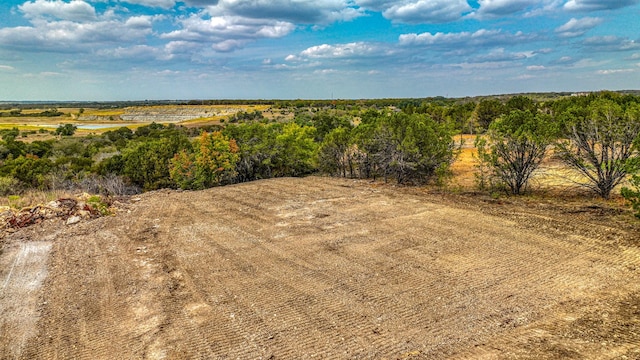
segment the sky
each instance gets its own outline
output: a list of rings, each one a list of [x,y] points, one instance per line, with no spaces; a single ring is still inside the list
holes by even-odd
[[[436,96],[455,97],[530,92],[640,89],[640,0],[395,0],[3,0],[0,4],[0,101],[85,101],[217,99],[342,99],[427,97]]]

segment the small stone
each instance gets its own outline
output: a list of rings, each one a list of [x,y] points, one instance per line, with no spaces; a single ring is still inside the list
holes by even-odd
[[[72,216],[68,218],[66,222],[66,225],[70,225],[75,224],[81,221],[81,217],[79,216]]]

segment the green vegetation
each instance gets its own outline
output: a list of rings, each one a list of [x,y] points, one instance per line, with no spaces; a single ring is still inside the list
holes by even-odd
[[[548,148],[556,134],[555,125],[548,114],[516,109],[505,115],[500,116],[491,123],[486,137],[477,137],[475,143],[478,153],[479,165],[482,169],[478,174],[481,187],[507,187],[511,194],[518,195],[525,191],[531,177],[544,159]]]
[[[74,135],[75,131],[77,130],[77,126],[76,126],[72,124],[64,124],[66,125],[61,125],[57,128],[56,129],[55,133],[56,135],[65,136],[70,136]]]
[[[201,136],[195,141],[191,153],[184,149],[174,155],[169,164],[170,169],[170,177],[180,188],[197,190],[225,184],[231,183],[235,173],[236,162],[238,161],[238,147],[234,139],[230,140],[224,136],[221,132],[215,132],[211,134],[203,132]]]
[[[640,214],[640,162],[639,158],[640,99],[637,95],[602,92],[581,96],[558,94],[451,99],[442,98],[416,99],[342,100],[260,100],[252,103],[261,109],[242,111],[227,119],[223,125],[190,126],[151,124],[132,129],[124,127],[91,135],[77,136],[74,124],[61,125],[55,131],[57,138],[37,139],[35,130],[28,133],[10,125],[0,130],[0,194],[7,196],[31,189],[60,190],[82,189],[101,194],[124,194],[163,188],[205,189],[209,187],[275,177],[302,176],[318,172],[341,177],[381,179],[399,184],[444,183],[448,178],[451,166],[461,148],[463,134],[477,135],[475,145],[478,163],[477,174],[481,190],[502,191],[516,195],[527,192],[539,166],[546,160],[558,159],[580,176],[580,185],[607,199],[618,186],[628,180],[628,185],[621,192]],[[146,104],[116,103],[79,108],[78,113],[118,111],[124,106],[142,106]],[[245,101],[197,101],[192,105],[251,104]],[[35,108],[28,111],[30,116],[49,116],[54,110],[40,111]],[[3,116],[23,114],[12,106],[2,111]]]
[[[635,173],[638,169],[635,165],[638,154],[637,147],[632,146],[640,134],[640,102],[635,98],[623,97],[610,93],[604,93],[598,96],[590,96],[574,104],[570,104],[561,114],[560,121],[565,127],[564,140],[557,143],[557,152],[559,157],[563,162],[583,175],[588,181],[582,185],[605,199],[609,197],[613,189],[626,179],[629,173]]]
[[[58,117],[64,115],[64,113],[53,108],[38,112],[33,112],[23,113],[23,109],[12,109],[8,111],[0,111],[0,117]]]

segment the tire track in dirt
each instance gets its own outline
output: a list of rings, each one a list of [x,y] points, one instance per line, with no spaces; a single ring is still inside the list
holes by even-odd
[[[38,310],[39,291],[47,275],[47,262],[52,243],[48,241],[22,242],[0,252],[0,336],[3,346],[0,350],[0,358],[16,358],[21,356],[23,349],[27,343],[35,334],[36,323],[39,317]]]
[[[607,228],[597,228],[597,236],[589,236],[590,223],[574,223],[569,231],[562,228],[573,219],[565,215],[526,217],[521,209],[506,217],[494,208],[484,212],[467,204],[455,205],[436,196],[344,179],[309,178],[268,180],[199,192],[162,191],[143,195],[128,213],[76,227],[56,239],[51,254],[51,268],[43,289],[45,301],[35,341],[26,346],[23,358],[133,359],[190,358],[286,358],[369,359],[417,357],[435,359],[521,356],[517,349],[531,350],[544,329],[544,338],[577,353],[602,350],[561,340],[587,327],[565,327],[567,315],[589,325],[597,320],[594,315],[607,304],[616,305],[613,293],[631,304],[640,285],[632,281],[640,264],[638,248],[607,238]],[[618,323],[640,316],[619,310]],[[615,345],[632,349],[635,339],[629,337]]]

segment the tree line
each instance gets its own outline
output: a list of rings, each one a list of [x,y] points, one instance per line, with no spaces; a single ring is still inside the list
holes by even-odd
[[[209,187],[275,177],[302,176],[318,172],[344,177],[382,179],[400,184],[420,184],[446,181],[461,144],[455,136],[463,133],[478,135],[475,141],[478,162],[477,177],[480,188],[517,194],[528,192],[530,182],[543,160],[552,157],[579,173],[584,180],[580,185],[607,199],[614,189],[628,179],[628,185],[622,192],[636,208],[640,207],[640,159],[640,96],[601,92],[585,96],[565,97],[548,101],[538,101],[526,96],[513,96],[507,99],[488,98],[477,101],[444,99],[408,100],[384,107],[309,108],[296,110],[294,121],[280,122],[266,119],[258,112],[239,114],[222,125],[194,128],[172,125],[151,124],[134,130],[124,127],[96,135],[72,137],[73,128],[57,129],[58,139],[28,142],[20,141],[18,129],[0,130],[0,192],[6,194],[28,188],[50,189],[89,186],[96,192],[131,192],[164,188],[203,189]]]

